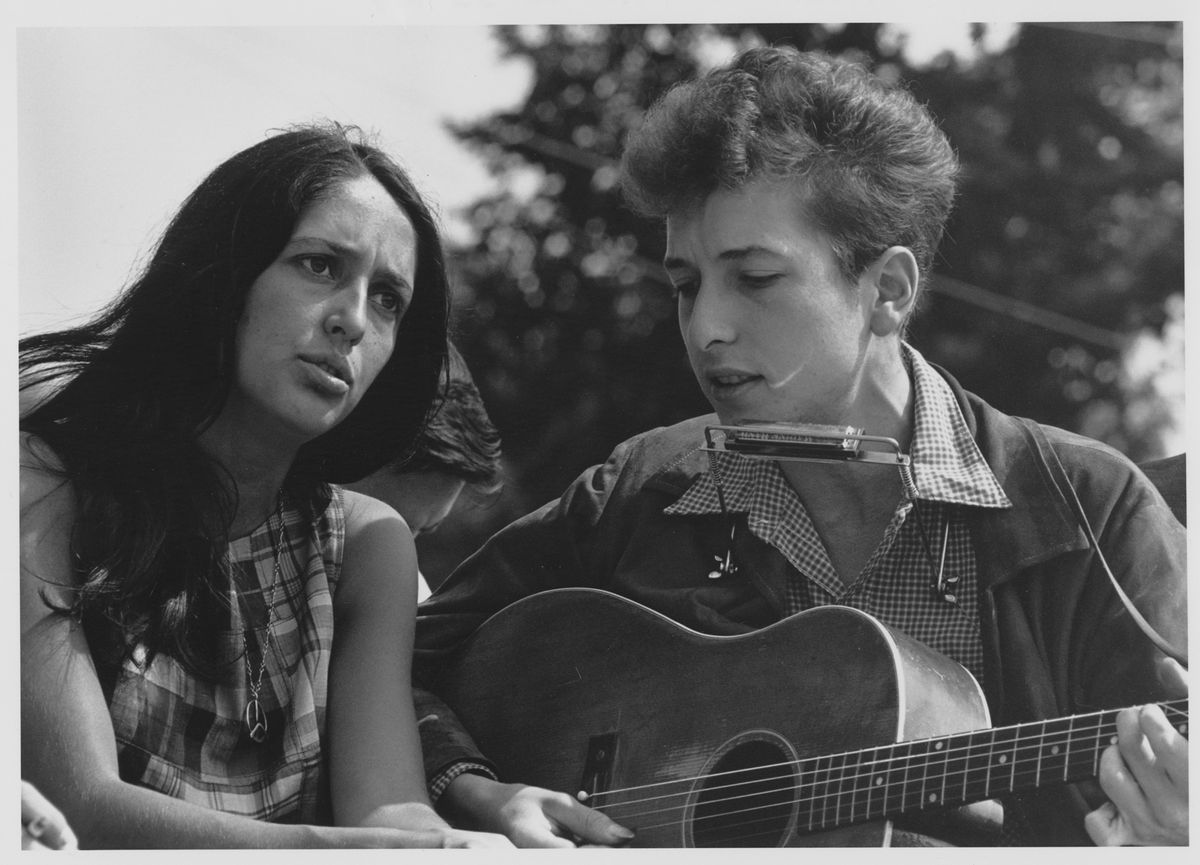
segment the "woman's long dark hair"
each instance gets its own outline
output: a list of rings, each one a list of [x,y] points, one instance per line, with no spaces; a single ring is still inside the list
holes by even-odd
[[[228,626],[226,548],[236,502],[228,476],[198,448],[197,435],[218,416],[234,382],[236,325],[252,283],[285,247],[302,211],[340,182],[369,174],[381,183],[411,220],[418,239],[414,297],[401,322],[393,354],[353,412],[341,424],[301,449],[286,482],[291,499],[315,507],[326,484],[354,480],[410,452],[434,402],[446,353],[448,286],[436,221],[404,170],[351,127],[307,126],[270,137],[223,162],[189,196],[170,223],[141,275],[94,319],[78,327],[26,337],[20,341],[21,389],[50,394],[21,419],[21,428],[49,446],[74,490],[78,506],[71,546],[72,561],[82,582],[71,612],[82,620],[96,660],[114,664],[142,643],[150,658],[162,651],[196,674],[215,678],[229,659],[219,657],[217,633]]]

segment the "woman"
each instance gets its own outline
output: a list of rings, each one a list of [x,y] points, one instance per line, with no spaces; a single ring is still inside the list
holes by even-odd
[[[192,193],[166,230],[142,276],[105,311],[82,327],[27,338],[21,342],[22,389],[44,394],[21,421],[22,768],[24,776],[58,806],[84,846],[487,846],[502,839],[450,829],[428,806],[408,680],[415,602],[416,560],[410,532],[391,508],[328,484],[368,473],[411,446],[434,402],[446,349],[447,285],[435,222],[408,178],[388,157],[339,128],[308,127],[271,137],[224,162]]]

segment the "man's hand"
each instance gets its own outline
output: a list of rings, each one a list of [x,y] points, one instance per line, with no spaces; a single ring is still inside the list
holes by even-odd
[[[1188,740],[1172,727],[1159,707],[1151,705],[1121,711],[1117,717],[1118,743],[1105,750],[1100,762],[1099,783],[1110,800],[1085,817],[1085,829],[1097,845],[1188,845]],[[1173,660],[1165,660],[1161,672],[1171,691],[1187,693],[1186,672]]]
[[[517,784],[503,784],[478,775],[464,774],[454,778],[438,805],[444,806],[453,822],[470,828],[505,834],[518,847],[572,847],[580,845],[618,846],[634,838],[632,832],[566,794]]]

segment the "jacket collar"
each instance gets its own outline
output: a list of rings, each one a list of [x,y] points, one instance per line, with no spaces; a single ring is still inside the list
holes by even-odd
[[[1088,542],[1066,497],[1051,471],[1051,446],[1043,429],[1034,422],[1004,414],[962,388],[947,371],[934,366],[950,386],[985,460],[1014,506],[1008,510],[980,512],[973,528],[981,584],[986,587],[1005,581],[1024,569],[1065,553],[1089,548]]]
[[[1062,554],[1089,547],[1066,498],[1052,474],[1047,456],[1051,446],[1038,424],[1001,413],[976,396],[964,390],[950,374],[933,363],[931,367],[947,381],[986,462],[1013,506],[1005,509],[971,508],[969,516],[975,544],[980,584],[985,589],[1007,580],[1022,570]],[[662,469],[652,472],[644,486],[680,499],[698,477],[708,471],[707,455],[702,449],[705,427],[719,422],[714,414],[691,419],[670,428],[679,445]]]

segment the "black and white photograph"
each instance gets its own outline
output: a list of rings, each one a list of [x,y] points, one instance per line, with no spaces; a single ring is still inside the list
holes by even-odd
[[[33,4],[10,9],[13,321],[18,325],[18,683],[8,767],[21,786],[22,850],[479,849],[506,860],[534,847],[614,859],[698,847],[722,858],[787,848],[979,847],[1184,847],[1189,846],[1185,247],[1185,47],[1195,27],[1181,2],[1076,7],[762,3],[386,2]]]

